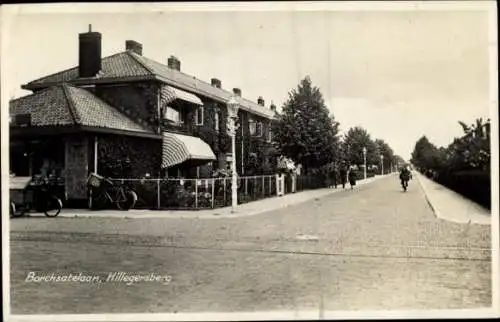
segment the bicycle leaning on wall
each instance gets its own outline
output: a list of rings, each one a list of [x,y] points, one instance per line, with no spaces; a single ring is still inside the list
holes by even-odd
[[[91,196],[89,199],[89,208],[93,210],[98,210],[106,208],[108,205],[113,204],[120,210],[128,210],[133,208],[138,198],[136,192],[124,185],[113,181],[108,178],[103,177],[95,173],[91,173],[88,178],[87,182],[91,192]]]

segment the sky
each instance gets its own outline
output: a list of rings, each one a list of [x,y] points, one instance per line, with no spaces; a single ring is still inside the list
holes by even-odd
[[[214,76],[222,81],[222,87],[230,90],[234,87],[241,88],[244,97],[256,101],[258,96],[263,96],[267,107],[271,101],[281,107],[291,90],[307,75],[321,91],[327,105],[344,131],[353,126],[362,126],[375,138],[384,139],[397,154],[408,160],[415,143],[424,134],[437,146],[445,146],[463,132],[457,121],[472,123],[478,117],[488,118],[490,109],[489,74],[489,27],[488,12],[483,10],[454,10],[451,6],[449,10],[389,11],[378,10],[338,11],[320,10],[312,11],[283,9],[271,11],[180,11],[112,13],[37,13],[20,11],[3,22],[2,47],[3,92],[10,98],[28,95],[20,86],[34,79],[78,65],[78,33],[86,32],[89,24],[102,34],[103,57],[125,50],[125,40],[135,40],[143,44],[143,55],[166,64],[168,57],[173,54],[180,59],[182,71],[208,82]]]

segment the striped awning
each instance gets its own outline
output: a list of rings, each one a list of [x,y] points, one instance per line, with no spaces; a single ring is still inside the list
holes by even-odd
[[[203,161],[209,162],[217,159],[215,156],[209,145],[198,137],[165,132],[163,134],[162,168],[167,168],[184,162],[188,160]]]
[[[161,90],[161,107],[172,102],[177,99],[185,101],[197,105],[204,105],[200,98],[195,95],[179,89],[166,85],[164,85]]]

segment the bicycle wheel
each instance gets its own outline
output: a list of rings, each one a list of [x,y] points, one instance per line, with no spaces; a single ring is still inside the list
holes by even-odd
[[[119,210],[128,210],[134,207],[136,202],[138,198],[136,193],[132,190],[121,187],[117,195],[116,205]]]
[[[47,217],[56,217],[61,212],[62,206],[62,201],[58,198],[54,196],[52,196],[47,199],[45,207],[44,212]]]
[[[104,192],[99,191],[95,190],[94,192],[93,190],[92,198],[89,198],[89,209],[92,210],[100,210],[104,209],[108,201],[106,196]]]
[[[11,202],[10,205],[10,215],[13,217],[20,217],[24,215],[24,211],[20,210],[17,209],[15,203]]]

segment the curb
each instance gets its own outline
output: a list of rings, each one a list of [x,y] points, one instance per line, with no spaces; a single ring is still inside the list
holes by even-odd
[[[331,188],[322,188],[325,189],[330,189],[332,190],[327,190],[323,193],[319,195],[313,196],[297,202],[291,202],[287,204],[269,209],[260,209],[256,211],[252,211],[247,213],[235,214],[227,214],[215,216],[217,218],[239,218],[257,215],[265,213],[272,211],[279,210],[298,205],[315,200],[319,200],[320,199],[328,196],[332,194],[337,193],[344,190],[340,188],[335,189]],[[384,177],[380,176],[376,177],[369,178],[365,181],[360,181],[355,185],[363,185],[368,184],[379,179]],[[345,191],[349,191],[346,187]],[[201,219],[199,216],[195,218]],[[207,218],[213,218],[212,216]],[[308,191],[313,191],[312,189]]]
[[[424,176],[420,173],[418,173],[417,177],[428,205],[437,219],[458,224],[465,225],[475,224],[476,225],[491,225],[491,213],[489,216],[490,221],[482,221],[485,217],[481,214],[474,213],[465,215],[467,221],[461,220],[453,216],[444,215],[438,208],[439,203],[434,201],[436,200],[431,197],[428,189],[426,184],[424,184],[424,180],[421,179],[420,176]],[[438,185],[440,185],[431,179],[424,178]],[[469,201],[465,197],[463,201]],[[471,200],[470,203],[474,204]],[[449,188],[443,187],[447,189]]]
[[[418,173],[417,178],[417,179],[422,190],[426,201],[433,213],[436,218],[442,220],[442,219],[439,215],[439,213],[433,205],[431,201],[430,202],[429,194],[427,190],[422,182],[420,178],[421,173]]]

